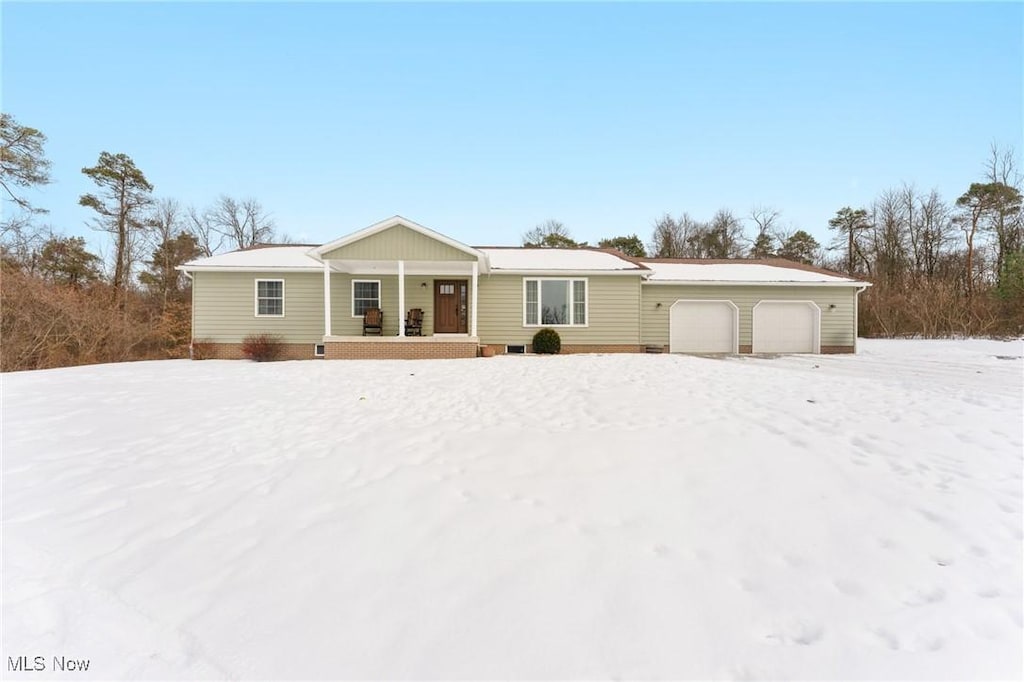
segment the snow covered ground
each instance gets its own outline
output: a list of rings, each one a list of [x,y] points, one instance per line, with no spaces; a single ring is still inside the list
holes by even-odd
[[[717,678],[946,679],[1018,678],[1022,673],[1022,440],[1022,343],[981,341],[863,341],[859,355],[713,359],[662,355],[523,357],[444,361],[288,362],[170,361],[86,367],[2,375],[3,667],[13,679],[72,678],[52,671],[53,656],[90,660],[85,678]],[[45,657],[46,673],[10,673],[8,657]]]

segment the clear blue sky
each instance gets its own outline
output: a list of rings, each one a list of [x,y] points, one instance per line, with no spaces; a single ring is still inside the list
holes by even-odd
[[[30,4],[2,3],[2,107],[47,135],[55,183],[32,196],[56,229],[103,242],[84,225],[90,214],[76,200],[92,188],[79,169],[94,164],[101,150],[128,153],[156,187],[156,195],[204,206],[221,193],[260,199],[282,231],[308,242],[326,241],[397,213],[471,244],[517,244],[523,231],[550,217],[563,221],[581,241],[635,232],[648,241],[652,222],[666,211],[706,219],[723,206],[743,215],[756,203],[783,209],[785,222],[827,240],[827,221],[840,206],[865,204],[885,188],[906,180],[955,200],[979,174],[992,141],[1022,148],[1022,38],[1024,14],[1021,3],[578,4]]]

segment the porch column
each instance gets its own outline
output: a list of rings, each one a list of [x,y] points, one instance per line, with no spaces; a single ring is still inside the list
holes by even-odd
[[[325,336],[332,336],[331,319],[331,285],[330,266],[328,262],[324,261],[324,329]]]
[[[404,261],[399,259],[398,264],[398,325],[399,323],[398,334],[399,337],[405,337],[404,323],[405,319],[405,284]]]
[[[477,337],[477,318],[478,296],[478,284],[479,266],[478,261],[472,261],[472,287],[471,291],[470,330],[470,337]]]

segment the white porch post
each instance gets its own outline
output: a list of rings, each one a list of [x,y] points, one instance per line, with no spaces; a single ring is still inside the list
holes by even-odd
[[[404,321],[405,305],[405,284],[404,261],[399,259],[398,264],[398,321],[399,325],[398,332],[399,337],[405,337]]]
[[[325,336],[332,336],[331,319],[331,287],[330,266],[328,262],[324,260],[324,324]]]
[[[472,261],[472,281],[470,318],[471,322],[470,337],[477,337],[477,317],[478,297],[478,284],[479,266],[478,261]]]

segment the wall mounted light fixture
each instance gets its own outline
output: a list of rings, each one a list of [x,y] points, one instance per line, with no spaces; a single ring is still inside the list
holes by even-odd
[[[655,306],[656,309],[661,308],[663,304],[661,302],[657,302]]]

